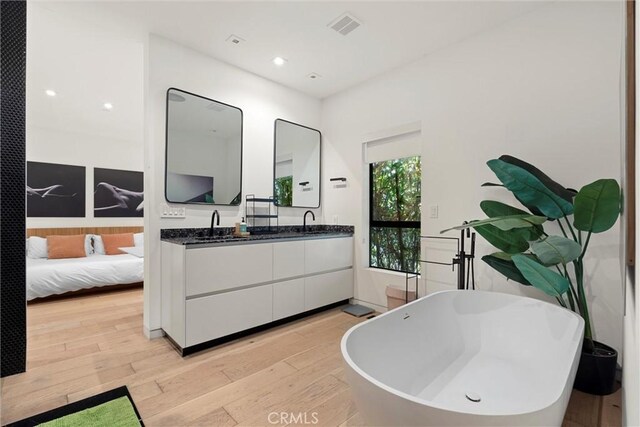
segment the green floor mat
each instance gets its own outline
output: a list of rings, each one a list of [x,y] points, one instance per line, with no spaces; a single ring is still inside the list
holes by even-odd
[[[10,424],[4,427],[34,427],[38,426],[55,427],[144,427],[144,423],[126,386],[122,386],[117,388],[38,414]]]
[[[87,426],[98,427],[136,427],[140,426],[138,418],[130,401],[127,397],[121,397],[100,405],[90,408],[41,424],[39,426],[54,427],[83,427]]]

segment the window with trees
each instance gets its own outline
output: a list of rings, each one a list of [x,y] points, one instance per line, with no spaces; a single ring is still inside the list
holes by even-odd
[[[420,215],[421,179],[421,164],[419,156],[415,156],[378,162],[370,164],[370,266],[395,271],[418,273],[420,268]]]
[[[275,197],[278,206],[292,206],[292,198],[293,176],[292,175],[288,176],[280,177],[275,179]]]

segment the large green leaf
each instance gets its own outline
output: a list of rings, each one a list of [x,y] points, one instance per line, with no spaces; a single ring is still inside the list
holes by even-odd
[[[535,287],[541,290],[547,294],[554,297],[561,297],[569,288],[569,283],[566,278],[542,265],[536,261],[524,255],[519,254],[512,257],[512,261],[528,282],[529,282]]]
[[[494,159],[487,162],[488,165],[504,185],[510,191],[528,208],[535,207],[546,216],[552,219],[556,219],[573,213],[573,204],[560,197],[547,188],[541,181],[528,171],[522,168],[498,159]]]
[[[511,215],[527,215],[529,214],[525,211],[498,201],[490,200],[485,200],[480,203],[480,206],[484,213],[489,217],[495,217]],[[526,241],[538,240],[544,233],[543,225],[536,225],[532,227],[523,228],[511,230]]]
[[[601,179],[583,187],[578,193],[575,199],[575,203],[574,226],[579,230],[597,233],[603,232],[611,228],[615,223],[619,215],[621,202],[621,195],[620,188],[616,180],[612,179]]]
[[[474,229],[493,246],[500,250],[510,254],[520,253],[529,249],[529,243],[518,233],[514,232],[515,230],[506,231],[502,230],[495,226],[488,223],[487,225],[475,226]]]
[[[512,215],[529,215],[529,213],[525,211],[501,202],[492,200],[485,200],[480,203],[480,207],[485,214],[489,217],[494,217]]]
[[[474,228],[480,226],[490,224],[500,229],[505,231],[517,228],[531,227],[537,224],[541,224],[545,222],[547,218],[538,216],[526,214],[527,215],[511,215],[480,220],[472,221],[463,225],[443,230],[439,233],[444,233],[453,230],[463,230],[472,227]]]
[[[551,235],[542,240],[531,243],[531,250],[544,265],[552,265],[563,264],[565,265],[576,259],[580,256],[582,249],[581,245],[570,239],[561,236]]]
[[[506,277],[506,278],[527,286],[532,286],[522,274],[515,265],[510,256],[500,253],[494,253],[494,254],[482,256],[482,260],[494,269]]]
[[[534,166],[522,160],[512,156],[506,155],[502,155],[499,159],[508,163],[526,170],[534,176],[547,188],[557,195],[570,203],[573,203],[573,199],[577,193],[574,190],[568,189],[555,181]]]

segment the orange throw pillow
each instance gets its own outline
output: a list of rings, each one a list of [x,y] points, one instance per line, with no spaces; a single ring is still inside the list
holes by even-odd
[[[48,258],[51,259],[74,258],[86,257],[85,242],[85,235],[71,235],[67,236],[63,235],[56,235],[52,236],[47,236],[47,242]]]
[[[117,248],[124,247],[134,247],[134,240],[133,233],[123,233],[121,234],[105,234],[101,235],[102,240],[104,245],[106,255],[116,255],[125,253]]]

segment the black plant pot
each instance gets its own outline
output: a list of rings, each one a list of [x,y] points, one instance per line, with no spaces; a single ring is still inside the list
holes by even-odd
[[[594,395],[607,395],[613,393],[615,384],[617,360],[618,355],[616,350],[604,344],[594,341],[594,350],[590,351],[583,349],[573,388]]]

